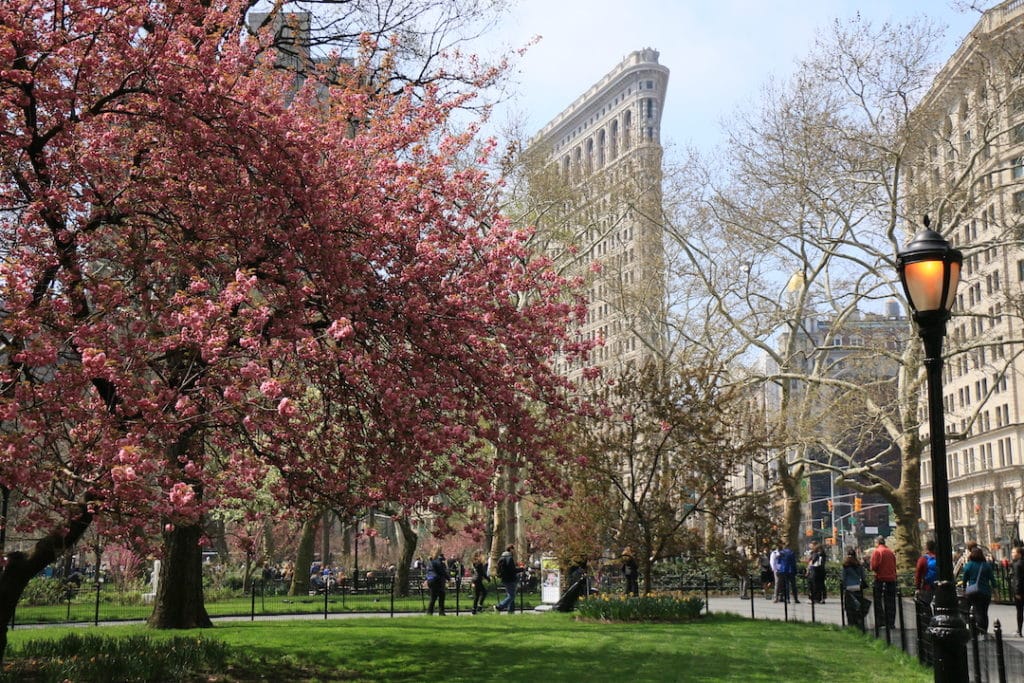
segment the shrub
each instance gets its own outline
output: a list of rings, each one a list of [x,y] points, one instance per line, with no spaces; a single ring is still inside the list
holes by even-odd
[[[176,637],[169,639],[152,639],[146,636],[110,637],[72,634],[58,640],[33,640],[12,651],[5,662],[0,680],[65,681],[148,681],[187,680],[202,672],[214,672],[224,669],[229,648],[222,642],[197,638]]]
[[[704,605],[703,598],[679,593],[653,593],[638,597],[626,596],[615,594],[606,594],[588,597],[577,603],[578,617],[606,621],[646,621],[679,622],[691,621],[699,617]]]
[[[67,598],[67,592],[64,584],[60,579],[41,577],[35,577],[28,582],[21,596],[21,603],[26,605],[41,606],[59,604]]]

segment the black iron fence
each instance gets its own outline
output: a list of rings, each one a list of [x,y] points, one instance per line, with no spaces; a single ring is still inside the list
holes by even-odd
[[[205,589],[205,607],[212,618],[224,617],[257,619],[279,616],[321,615],[325,618],[345,613],[379,613],[383,615],[425,611],[429,600],[429,592],[422,572],[412,571],[409,576],[405,591],[401,591],[393,573],[355,579],[348,577],[329,580],[300,594],[291,594],[289,580],[256,578],[243,588]],[[30,592],[24,596],[10,625],[88,623],[146,620],[152,612],[155,593],[145,588],[125,588],[106,581],[64,582],[57,578],[36,579],[44,589]],[[473,587],[468,579],[460,577],[449,581],[446,593],[446,609],[457,614],[472,609]],[[518,609],[533,609],[540,601],[538,586],[531,576],[517,586],[516,601]],[[505,591],[499,583],[487,583],[486,607],[490,608],[505,596]]]

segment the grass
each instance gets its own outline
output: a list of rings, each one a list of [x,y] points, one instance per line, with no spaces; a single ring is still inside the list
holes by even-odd
[[[222,623],[210,630],[182,632],[154,632],[139,626],[114,626],[92,631],[115,638],[145,633],[158,642],[176,636],[199,636],[223,642],[230,653],[227,672],[209,672],[199,680],[222,681],[288,680],[293,681],[528,681],[545,680],[628,681],[820,681],[838,677],[845,681],[931,681],[933,673],[899,651],[859,632],[821,625],[747,620],[727,615],[714,615],[689,624],[624,624],[575,621],[571,614],[549,613],[541,615],[480,615],[462,618],[412,617]],[[19,645],[36,638],[59,638],[77,629],[55,627],[11,631],[8,661],[16,665]]]

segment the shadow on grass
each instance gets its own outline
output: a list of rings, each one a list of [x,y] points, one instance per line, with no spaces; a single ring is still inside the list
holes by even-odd
[[[538,615],[483,615],[460,618],[413,617],[400,619],[306,622],[221,626],[209,633],[235,646],[246,676],[262,675],[272,680],[286,665],[292,675],[302,669],[318,680],[401,681],[489,681],[582,680],[591,681],[818,681],[842,675],[843,681],[872,681],[884,670],[886,680],[930,681],[930,673],[915,662],[858,633],[820,625],[749,621],[739,617],[713,616],[688,624],[615,624],[575,622],[569,614]]]

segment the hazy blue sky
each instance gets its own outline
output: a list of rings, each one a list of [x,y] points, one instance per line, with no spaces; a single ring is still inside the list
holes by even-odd
[[[722,118],[753,99],[770,76],[787,77],[796,59],[808,53],[817,32],[836,18],[852,18],[856,13],[873,22],[896,21],[923,14],[948,28],[944,54],[950,54],[979,18],[977,12],[958,11],[949,0],[518,0],[510,16],[488,40],[490,47],[523,45],[532,35],[542,36],[516,67],[519,95],[495,116],[498,124],[513,111],[526,121],[528,135],[538,130],[633,50],[649,46],[660,51],[660,62],[671,70],[662,128],[663,142],[680,146],[691,143],[707,150],[720,139],[719,123]]]

